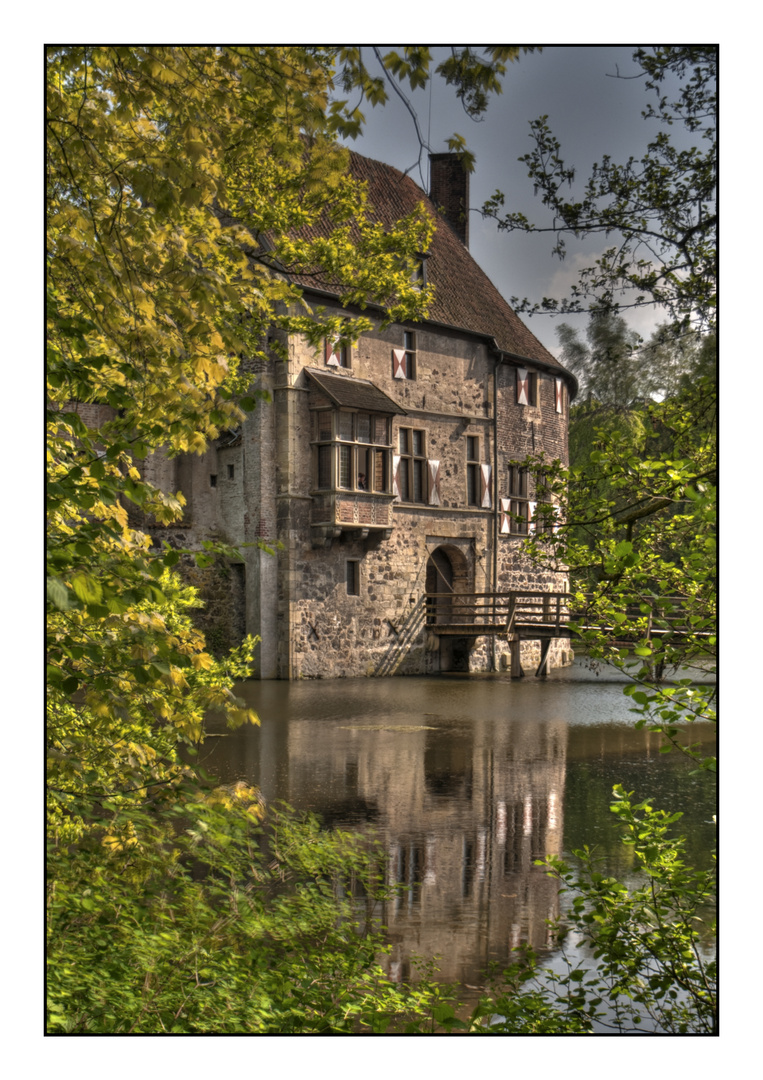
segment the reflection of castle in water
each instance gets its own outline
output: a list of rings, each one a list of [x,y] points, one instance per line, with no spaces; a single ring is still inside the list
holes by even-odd
[[[474,984],[491,960],[508,963],[511,949],[526,941],[538,949],[550,943],[546,921],[558,915],[557,886],[533,860],[561,851],[567,734],[566,722],[466,720],[463,725],[437,726],[437,718],[424,717],[419,728],[343,726],[335,722],[289,722],[289,789],[332,824],[373,822],[387,851],[387,880],[408,886],[381,914],[394,945],[386,966],[394,978],[408,977],[412,955],[439,956],[443,978]]]

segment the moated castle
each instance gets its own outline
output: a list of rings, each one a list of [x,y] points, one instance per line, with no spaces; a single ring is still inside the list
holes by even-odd
[[[146,460],[145,477],[169,492],[181,489],[187,501],[183,522],[171,530],[149,528],[158,538],[193,547],[214,536],[235,546],[264,540],[276,549],[272,555],[255,546],[241,548],[242,562],[195,575],[208,604],[204,620],[208,635],[229,645],[247,633],[259,635],[256,675],[264,679],[323,678],[495,670],[507,667],[509,644],[499,636],[439,636],[425,609],[426,593],[487,593],[521,588],[557,592],[567,588],[564,575],[539,572],[522,553],[522,541],[533,527],[534,492],[527,472],[513,463],[540,452],[567,463],[569,407],[576,381],[535,338],[487,278],[468,251],[468,179],[455,155],[431,155],[431,196],[396,169],[352,153],[352,174],[368,183],[369,200],[382,220],[397,220],[422,201],[439,223],[422,268],[436,295],[427,321],[381,328],[381,315],[365,310],[376,326],[346,350],[329,341],[317,351],[295,334],[284,340],[289,360],[272,359],[255,372],[256,387],[269,390],[273,403],[256,408],[237,432],[227,433],[203,455],[167,459],[158,454]],[[555,667],[572,659],[568,639],[553,640],[548,662]],[[342,311],[336,296],[305,289],[307,298],[335,313]],[[523,661],[530,663],[538,643],[523,642]]]

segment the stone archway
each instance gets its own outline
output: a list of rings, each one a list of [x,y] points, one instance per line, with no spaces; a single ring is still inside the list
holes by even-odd
[[[432,633],[437,634],[437,624],[458,622],[464,617],[450,598],[469,591],[471,578],[469,562],[465,553],[453,544],[441,544],[430,552],[426,569],[426,594],[439,594],[427,613],[427,623]],[[469,671],[469,640],[442,634],[439,639],[439,671]]]

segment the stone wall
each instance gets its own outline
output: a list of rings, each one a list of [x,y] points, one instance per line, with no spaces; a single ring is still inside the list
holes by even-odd
[[[449,638],[434,634],[426,621],[427,569],[432,552],[440,548],[452,565],[455,591],[482,592],[520,588],[549,591],[564,589],[564,576],[541,573],[521,555],[521,537],[499,535],[495,501],[507,495],[508,462],[541,451],[566,461],[567,411],[556,413],[553,377],[538,371],[538,405],[522,406],[516,403],[516,367],[492,355],[484,338],[430,325],[407,328],[414,333],[416,378],[395,379],[392,352],[406,345],[404,326],[377,327],[350,349],[347,369],[326,368],[323,352],[296,335],[287,340],[287,357],[252,367],[253,387],[270,393],[273,404],[259,404],[238,433],[221,438],[205,455],[150,468],[163,485],[173,479],[189,500],[182,536],[192,547],[211,535],[242,547],[247,631],[262,637],[255,674],[264,678],[326,678],[430,673],[442,670],[501,670],[509,644],[500,638]],[[337,524],[322,540],[311,525],[317,474],[310,409],[324,402],[305,373],[306,367],[371,382],[407,411],[392,418],[392,443],[396,453],[400,427],[424,432],[426,460],[440,462],[440,504],[393,502],[391,531],[369,510],[363,520],[372,526],[366,533],[339,511]],[[490,467],[490,506],[468,505],[468,462]],[[210,599],[206,617],[213,622],[233,600]],[[568,642],[553,642],[552,667],[571,655]],[[524,669],[533,671],[538,645],[525,643],[522,653]],[[357,596],[348,585],[348,563],[357,563]]]

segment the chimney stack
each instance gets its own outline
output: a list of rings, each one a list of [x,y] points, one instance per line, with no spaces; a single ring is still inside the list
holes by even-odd
[[[468,248],[469,242],[469,174],[464,169],[458,154],[454,153],[429,154],[430,164],[430,199],[441,213],[464,245]]]

